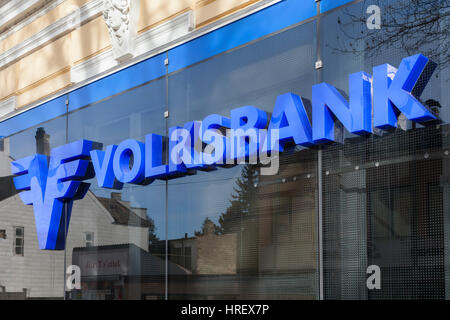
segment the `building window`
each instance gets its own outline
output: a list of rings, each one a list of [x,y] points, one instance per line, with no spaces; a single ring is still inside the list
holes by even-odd
[[[13,251],[14,255],[24,256],[24,227],[14,227],[14,234]]]
[[[0,239],[6,239],[7,238],[6,234],[6,230],[0,230]]]
[[[90,247],[94,245],[94,233],[92,232],[86,232],[85,235],[85,245],[86,247]]]

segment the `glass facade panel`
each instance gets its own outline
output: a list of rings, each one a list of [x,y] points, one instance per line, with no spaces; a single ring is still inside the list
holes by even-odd
[[[292,150],[281,157],[278,174],[271,176],[261,175],[259,165],[240,165],[208,172],[198,171],[196,175],[169,181],[168,192],[169,259],[176,263],[183,253],[178,247],[190,248],[191,256],[185,256],[180,261],[192,260],[190,272],[182,276],[175,270],[169,273],[169,297],[176,299],[182,298],[249,299],[293,299],[306,298],[313,299],[317,297],[317,266],[315,185],[316,169],[316,152],[312,150],[304,151]],[[271,113],[277,96],[289,92],[300,94],[309,92],[315,78],[314,62],[315,56],[315,22],[311,22],[237,50],[232,51],[169,76],[169,127],[181,125],[189,121],[200,120],[210,114],[217,114],[229,117],[231,109],[250,105]]]
[[[403,57],[421,53],[433,60],[438,65],[421,96],[420,101],[436,112],[443,121],[427,127],[412,122],[404,118],[398,122],[400,128],[365,137],[346,134],[345,144],[326,147],[323,152],[324,280],[325,298],[382,299],[445,298],[446,247],[445,243],[446,191],[444,179],[447,167],[446,162],[449,84],[447,55],[441,52],[448,52],[448,37],[439,16],[444,13],[444,3],[439,1],[377,1],[383,21],[381,29],[368,29],[365,11],[372,1],[361,2],[338,10],[322,18],[321,27],[324,32],[321,39],[321,52],[326,63],[321,73],[321,80],[348,94],[348,74],[361,71],[371,74],[373,67],[386,63],[398,67]],[[366,286],[366,267],[376,264],[382,270],[381,289],[369,291]]]
[[[126,184],[120,189],[111,189],[99,187],[97,177],[85,182],[91,183],[88,194],[81,200],[75,202],[72,217],[71,228],[68,235],[67,256],[67,266],[74,264],[81,268],[81,290],[72,290],[70,298],[75,299],[140,299],[147,298],[162,299],[165,295],[165,268],[164,245],[160,243],[165,239],[165,181],[157,181],[145,186]],[[159,79],[91,105],[86,106],[69,114],[68,119],[69,142],[85,139],[102,143],[101,150],[105,151],[108,146],[120,144],[123,140],[132,139],[144,142],[147,133],[165,134],[164,116],[166,83],[164,79]]]

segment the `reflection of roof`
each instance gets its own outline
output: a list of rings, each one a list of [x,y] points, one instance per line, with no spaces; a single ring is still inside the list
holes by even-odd
[[[12,161],[14,161],[14,160],[7,152],[3,151],[2,150],[0,145],[0,176],[9,176],[11,173],[11,168],[10,166]]]
[[[132,210],[134,208],[128,208],[123,202],[116,199],[113,199],[97,197],[92,193],[92,194],[101,204],[111,216],[114,220],[114,224],[139,227],[148,228],[150,225],[149,221],[140,217]],[[13,176],[7,176],[3,177],[0,177],[0,201],[4,200],[13,196],[17,194],[18,192],[15,187],[13,181]]]
[[[187,237],[172,239],[167,240],[170,242],[180,242],[190,240],[196,240],[197,238],[197,236],[193,236],[191,237]]]
[[[79,247],[73,249],[72,258],[73,264],[79,264],[80,258],[84,255],[91,254],[95,254],[99,256],[106,254],[109,256],[114,256],[114,254],[120,255],[124,253],[128,254],[128,270],[127,275],[130,276],[134,275],[145,276],[161,276],[165,275],[165,259],[161,258],[149,253],[133,244],[118,244],[116,245],[110,245],[90,247]],[[190,271],[168,260],[168,271],[170,275],[184,275],[191,274]]]
[[[117,224],[129,226],[145,227],[149,227],[150,225],[149,221],[140,217],[129,208],[120,201],[113,199],[108,198],[96,197],[98,200],[110,214],[113,218]]]

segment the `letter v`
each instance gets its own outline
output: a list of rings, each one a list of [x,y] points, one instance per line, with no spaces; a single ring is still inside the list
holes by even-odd
[[[111,145],[106,148],[106,151],[93,150],[90,152],[91,158],[96,175],[99,187],[105,188],[118,189],[122,189],[124,183],[121,183],[115,179],[113,167],[113,160],[117,147],[116,145]]]

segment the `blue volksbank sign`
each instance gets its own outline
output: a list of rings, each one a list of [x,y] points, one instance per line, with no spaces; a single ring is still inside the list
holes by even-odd
[[[312,108],[306,100],[290,92],[277,98],[269,124],[267,113],[251,105],[231,110],[230,118],[216,114],[207,116],[203,121],[191,121],[180,127],[169,128],[169,138],[154,134],[147,134],[145,142],[129,139],[117,145],[108,145],[104,151],[99,150],[99,144],[88,140],[81,140],[52,149],[50,157],[39,154],[14,161],[12,167],[16,189],[21,190],[20,197],[25,204],[33,205],[39,245],[42,250],[64,250],[73,201],[83,198],[91,185],[83,181],[96,177],[100,188],[121,189],[125,183],[147,185],[158,179],[175,178],[197,170],[211,170],[218,166],[228,166],[259,155],[263,152],[270,155],[280,152],[288,145],[310,146],[322,143],[343,142],[343,136],[338,129],[343,126],[351,133],[362,135],[372,134],[375,128],[385,130],[397,127],[397,120],[400,113],[412,121],[421,123],[438,118],[418,100],[436,65],[423,55],[419,54],[403,59],[398,69],[386,64],[374,67],[372,75],[362,72],[349,75],[349,102],[334,87],[326,83],[317,84],[312,87]],[[307,111],[312,109],[312,120],[311,124]]]

